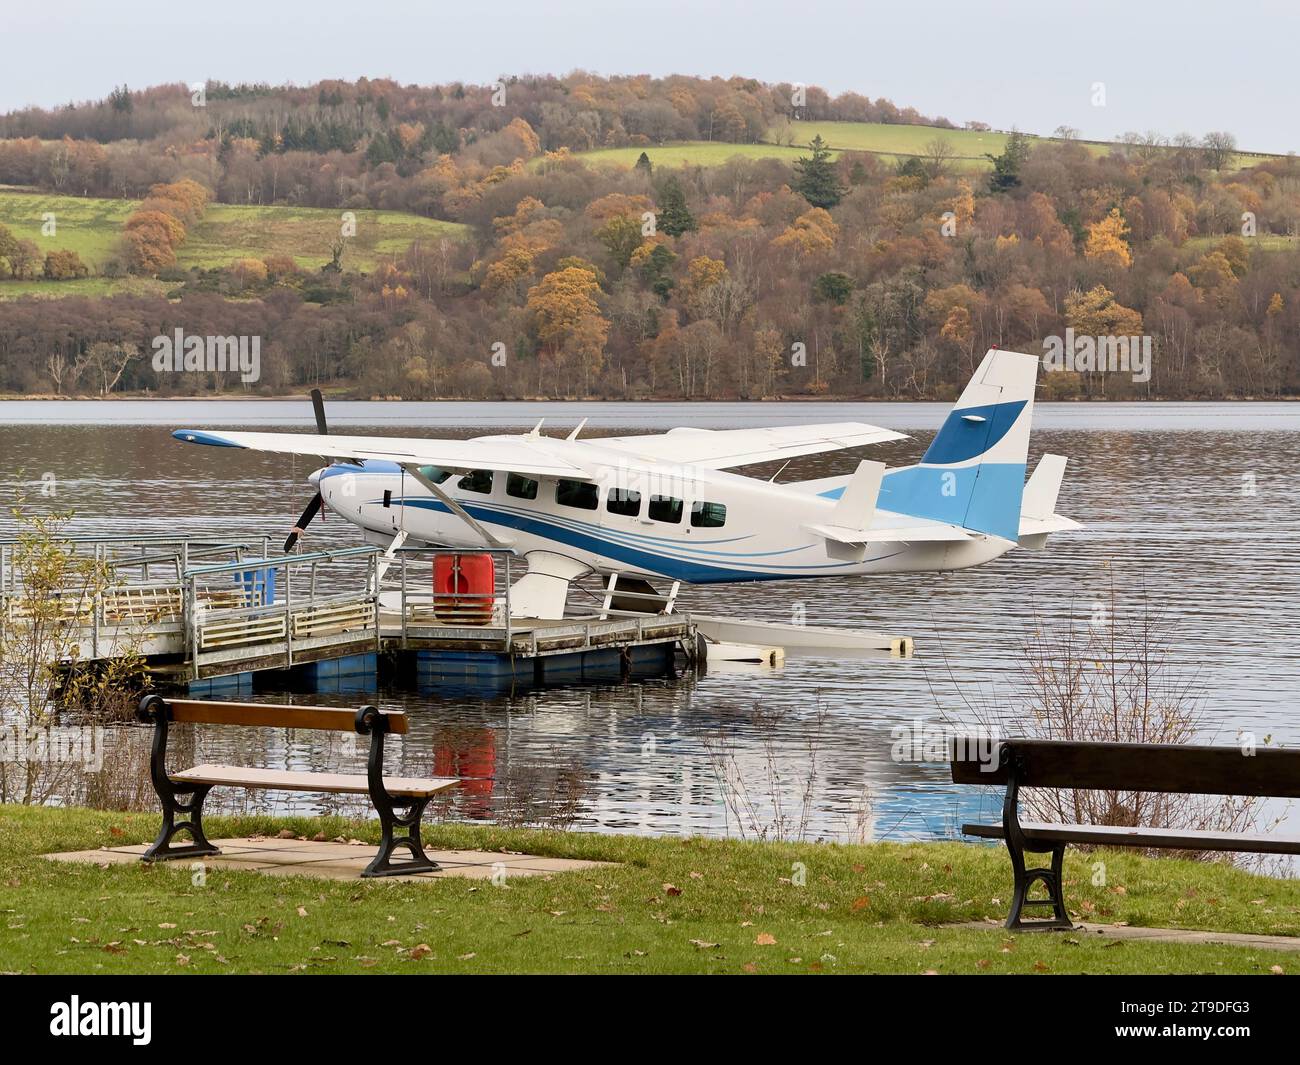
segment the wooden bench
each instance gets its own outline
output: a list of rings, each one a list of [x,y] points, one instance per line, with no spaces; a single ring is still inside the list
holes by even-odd
[[[989,743],[988,739],[956,739],[951,747],[951,770],[953,783],[1006,786],[1001,825],[963,824],[963,834],[1006,841],[1014,873],[1013,899],[1006,927],[1015,930],[1072,928],[1062,892],[1062,861],[1067,844],[1195,851],[1300,854],[1300,838],[1204,830],[1020,822],[1017,797],[1021,787],[1061,789],[1289,798],[1300,798],[1300,750],[1228,747],[1014,739]],[[1054,916],[1023,923],[1020,915],[1025,906],[1052,906]],[[1026,868],[1024,853],[1051,853],[1051,868]],[[1027,893],[1036,880],[1042,882],[1050,895],[1048,899],[1028,899]]]
[[[163,825],[157,838],[141,858],[149,862],[219,854],[220,850],[207,840],[202,827],[202,803],[214,786],[331,793],[368,793],[382,824],[382,841],[377,855],[361,876],[378,877],[438,870],[439,866],[425,855],[420,838],[420,819],[431,796],[460,782],[455,778],[408,778],[383,776],[384,739],[389,733],[406,734],[408,725],[406,714],[363,705],[358,711],[335,708],[168,699],[152,694],[141,701],[136,715],[154,726],[150,769],[152,782],[163,806]],[[168,729],[172,722],[311,729],[353,732],[371,737],[366,775],[275,770],[238,766],[203,764],[173,773],[166,769]],[[173,845],[173,838],[184,829],[191,835],[191,844]],[[407,848],[411,858],[396,862],[392,860],[396,847]]]

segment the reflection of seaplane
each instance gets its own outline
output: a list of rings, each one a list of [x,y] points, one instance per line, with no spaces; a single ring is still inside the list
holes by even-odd
[[[960,569],[991,561],[1018,545],[1041,549],[1050,533],[1078,527],[1053,511],[1067,460],[1045,455],[1026,485],[1025,474],[1038,358],[991,349],[918,465],[889,470],[882,463],[863,461],[852,475],[781,484],[726,471],[736,467],[900,439],[904,435],[866,424],[850,423],[714,431],[679,427],[664,434],[579,440],[580,425],[562,439],[530,433],[451,440],[328,435],[317,392],[318,435],[180,430],[173,435],[188,442],[330,458],[330,465],[309,475],[316,494],[285,546],[288,551],[322,504],[362,529],[374,543],[410,542],[457,548],[510,548],[525,556],[530,566],[511,591],[512,611],[520,617],[561,617],[569,582],[591,572],[619,588],[648,598],[656,582],[713,583],[782,580]]]

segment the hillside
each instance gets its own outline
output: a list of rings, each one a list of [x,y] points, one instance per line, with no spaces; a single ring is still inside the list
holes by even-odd
[[[344,394],[418,399],[558,396],[614,398],[951,398],[989,346],[1041,353],[1082,338],[1084,358],[1047,366],[1043,398],[1283,396],[1300,390],[1300,161],[1242,153],[1229,133],[1123,135],[1111,145],[964,128],[864,94],[807,92],[748,79],[575,75],[506,79],[494,86],[400,86],[376,79],[282,87],[209,84],[202,108],[179,86],[116,90],[100,102],[0,116],[0,180],[27,190],[0,191],[0,297],[0,392],[74,394],[101,391],[189,394],[245,388],[268,394],[324,384]],[[159,374],[142,356],[159,330],[261,338],[263,374],[254,386],[214,371]],[[1098,364],[1086,352],[1115,351],[1120,338],[1142,356],[1141,365]],[[42,213],[53,213],[58,235],[41,234]],[[347,211],[356,215],[355,236],[340,231]]]
[[[0,299],[31,293],[46,295],[98,294],[154,290],[144,279],[101,276],[109,265],[119,259],[124,222],[140,205],[139,201],[52,195],[13,188],[0,190],[0,222],[18,238],[34,241],[42,252],[67,248],[78,253],[96,276],[81,281],[59,282],[56,291],[45,281],[0,283]],[[211,204],[178,250],[179,269],[217,269],[243,257],[262,259],[270,255],[291,256],[303,270],[316,270],[330,261],[332,244],[339,234],[341,211],[331,209]],[[355,210],[356,236],[349,243],[345,263],[350,270],[372,272],[381,262],[402,254],[412,242],[443,237],[464,238],[467,228],[456,223],[419,217],[402,211]],[[43,235],[43,219],[52,213],[55,221],[55,236]]]

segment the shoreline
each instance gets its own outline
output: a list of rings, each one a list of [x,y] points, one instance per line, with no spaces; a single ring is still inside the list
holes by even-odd
[[[523,397],[404,399],[390,397],[333,395],[325,392],[326,401],[339,403],[426,404],[435,403],[474,404],[530,403],[545,404],[624,404],[682,406],[713,404],[743,405],[816,403],[823,404],[886,404],[903,406],[922,403],[952,403],[954,396],[934,396],[900,399],[885,397],[855,396],[836,397],[795,395],[747,399],[730,397],[666,398]],[[271,395],[192,394],[163,396],[150,393],[123,393],[106,396],[75,396],[0,394],[0,403],[35,402],[58,403],[177,402],[277,403],[310,401],[309,393],[303,392]],[[1182,398],[1152,397],[1109,397],[1037,399],[1037,403],[1086,406],[1093,404],[1260,404],[1300,402],[1300,395],[1284,395],[1275,397],[1241,396]]]

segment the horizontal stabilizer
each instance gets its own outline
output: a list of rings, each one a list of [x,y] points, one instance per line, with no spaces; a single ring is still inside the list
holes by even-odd
[[[1081,527],[1079,523],[1054,512],[1067,464],[1065,455],[1044,454],[1025,486],[1022,501],[1022,509],[1018,532],[1019,546],[1029,550],[1041,550],[1045,547],[1049,533],[1072,531]]]
[[[871,529],[852,529],[834,525],[807,525],[808,530],[829,540],[850,545],[861,545],[879,543],[954,542],[972,539],[974,534],[958,527],[941,525]]]
[[[1047,518],[1034,518],[1023,516],[1020,523],[1019,533],[1020,537],[1032,536],[1056,532],[1070,531],[1082,528],[1081,524],[1073,520],[1060,515],[1054,515]]]

